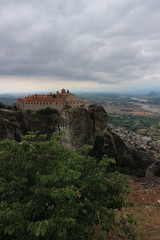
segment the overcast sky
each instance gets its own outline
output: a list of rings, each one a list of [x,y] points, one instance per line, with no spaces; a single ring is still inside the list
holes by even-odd
[[[52,0],[0,0],[0,93],[7,92],[52,91],[64,87],[72,90],[99,91],[136,91],[160,90],[160,0]]]

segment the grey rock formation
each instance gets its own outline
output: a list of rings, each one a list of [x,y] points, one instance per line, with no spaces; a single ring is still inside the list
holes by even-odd
[[[102,137],[105,141],[103,146],[99,146],[102,150],[102,154],[107,154],[112,157],[119,156],[127,157],[129,160],[130,153],[129,155],[128,149],[120,138],[116,135],[107,130],[107,126],[108,116],[103,107],[96,105],[90,105],[88,111],[83,108],[72,108],[66,109],[62,111],[61,115],[56,111],[36,113],[34,114],[31,113],[29,114],[16,111],[6,110],[0,110],[0,139],[16,139],[17,141],[21,141],[23,135],[30,131],[38,131],[42,134],[47,134],[49,139],[55,131],[62,131],[63,133],[61,141],[64,145],[72,150],[78,149],[85,144],[94,146],[96,141],[98,137]]]
[[[85,144],[90,145],[94,145],[94,143],[96,136],[104,136],[104,134],[107,130],[107,122],[108,116],[103,107],[95,105],[90,105],[88,112],[86,109],[82,108],[69,109],[65,109],[62,113],[61,130],[65,131],[62,138],[62,142],[68,147],[73,150],[77,149]]]
[[[62,112],[62,120],[60,126],[60,128],[64,133],[62,137],[62,143],[67,147],[73,150],[75,150],[84,145],[85,144],[93,145],[94,143],[93,130],[93,121],[92,121],[89,113],[86,109],[82,108],[81,109],[77,108],[73,109],[69,108],[71,109],[67,109]]]
[[[33,113],[28,114],[17,111],[8,110],[4,109],[0,109],[0,140],[7,139],[14,139],[18,141],[22,141],[22,136],[29,132],[29,131],[34,132],[38,131],[41,134],[46,134],[49,139],[55,131],[59,131],[63,132],[61,141],[64,145],[72,150],[80,149],[84,144],[94,146],[90,154],[92,156],[97,156],[95,157],[100,158],[105,154],[116,159],[117,165],[122,168],[126,168],[130,169],[131,174],[135,171],[142,169],[143,171],[143,177],[147,167],[146,177],[160,176],[160,167],[158,163],[153,163],[150,158],[146,162],[146,155],[142,154],[136,153],[131,152],[120,138],[120,137],[108,130],[107,125],[108,120],[108,116],[103,107],[96,105],[90,105],[88,111],[83,108],[70,108],[63,110],[61,114],[56,110]],[[153,164],[148,169],[148,167],[152,162]],[[144,157],[145,161],[142,161]]]
[[[23,113],[19,111],[8,110],[4,109],[0,109],[0,140],[7,139],[14,139],[18,141],[22,141],[22,136],[28,132],[32,131],[34,132],[38,131],[42,134],[47,134],[48,136],[53,134],[56,130],[57,132],[60,119],[60,117],[57,112],[56,112],[51,115],[35,114],[31,114]]]
[[[157,162],[152,163],[148,168],[146,172],[146,177],[150,179],[151,179],[158,176],[159,178],[160,176],[160,161],[155,161]]]
[[[22,114],[11,110],[1,109],[0,110],[0,139],[12,139],[21,140],[22,136],[22,130],[21,125],[19,121],[19,120],[22,116]]]
[[[106,134],[107,132],[108,125],[107,127],[108,121],[108,116],[106,112],[103,107],[96,105],[90,105],[88,111],[90,115],[90,117],[93,123],[92,130],[93,138],[95,139],[96,136],[104,136],[105,132]]]

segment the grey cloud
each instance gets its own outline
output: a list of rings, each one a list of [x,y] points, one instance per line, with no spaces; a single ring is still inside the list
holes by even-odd
[[[1,2],[0,15],[0,75],[39,76],[54,76],[65,79],[73,79],[79,81],[90,80],[101,83],[118,83],[124,80],[130,81],[140,79],[144,76],[150,76],[159,74],[160,57],[160,35],[159,31],[160,13],[160,0],[137,0],[133,1],[127,0],[90,0],[86,1],[68,0],[30,0],[26,1],[22,0],[7,0]]]

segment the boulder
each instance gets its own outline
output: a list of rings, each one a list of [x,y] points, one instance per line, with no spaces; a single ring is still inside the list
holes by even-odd
[[[156,177],[160,177],[160,161],[155,161],[157,162],[152,163],[148,168],[146,171],[146,174],[145,174],[147,178],[151,179],[152,178]]]

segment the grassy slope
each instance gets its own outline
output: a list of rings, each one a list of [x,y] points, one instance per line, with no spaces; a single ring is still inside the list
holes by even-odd
[[[138,236],[137,240],[160,240],[160,205],[157,200],[160,200],[160,177],[159,179],[157,178],[153,180],[148,180],[144,178],[139,179],[134,177],[128,183],[132,190],[129,197],[130,200],[135,202],[134,206],[131,208],[125,208],[120,211],[123,213],[128,212],[133,214],[136,218],[138,222],[137,228],[135,229],[139,234],[139,238]],[[112,239],[121,240],[125,238],[119,236],[120,231],[118,232],[111,233],[108,237],[109,240],[114,240]]]

